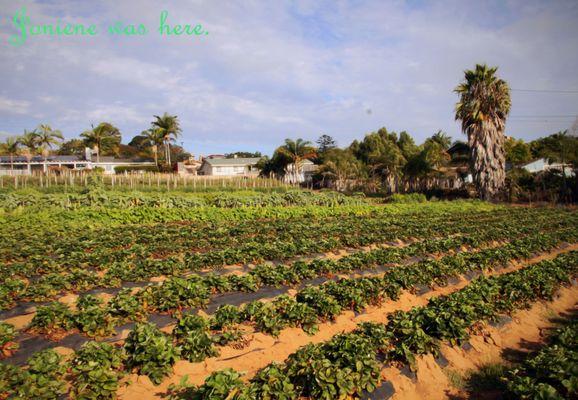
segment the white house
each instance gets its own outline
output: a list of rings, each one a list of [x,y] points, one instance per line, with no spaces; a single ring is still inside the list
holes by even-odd
[[[522,165],[521,167],[531,173],[535,173],[545,171],[553,170],[561,172],[564,171],[566,176],[570,177],[574,176],[574,172],[571,164],[553,163],[549,163],[547,159],[541,158]]]
[[[115,167],[122,166],[132,167],[147,166],[155,166],[154,162],[148,161],[125,159],[118,159],[113,157],[103,156],[97,161],[97,157],[92,155],[90,151],[86,151],[84,156],[68,155],[51,155],[47,156],[46,160],[41,156],[35,156],[28,158],[21,156],[9,157],[11,156],[0,156],[0,175],[29,175],[36,172],[40,173],[56,169],[85,170],[90,170],[98,167],[103,169],[105,174],[115,174]]]
[[[253,158],[205,158],[199,170],[199,175],[224,176],[256,176],[259,174],[259,170],[256,166],[260,158],[257,157]]]
[[[299,183],[310,182],[313,176],[319,167],[312,162],[312,161],[308,159],[303,159],[299,164],[299,168],[295,169],[295,164],[291,163],[286,167],[285,172],[284,180],[286,183],[290,183],[294,184]]]

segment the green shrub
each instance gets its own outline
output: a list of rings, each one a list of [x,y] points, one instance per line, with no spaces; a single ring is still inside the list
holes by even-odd
[[[122,174],[126,172],[128,173],[133,172],[159,172],[159,168],[156,166],[142,165],[144,166],[116,166],[114,169],[116,174]]]
[[[401,204],[416,203],[422,203],[427,202],[427,198],[425,194],[420,193],[400,194],[396,193],[389,197],[388,202],[393,203]]]

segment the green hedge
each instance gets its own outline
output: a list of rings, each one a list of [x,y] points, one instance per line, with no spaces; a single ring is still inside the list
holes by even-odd
[[[159,168],[156,166],[150,166],[146,165],[148,166],[118,166],[114,168],[116,174],[121,174],[127,172],[143,171],[146,172],[159,172]]]

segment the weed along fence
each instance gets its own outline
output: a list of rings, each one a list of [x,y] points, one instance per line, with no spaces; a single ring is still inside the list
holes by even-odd
[[[84,187],[95,179],[112,188],[141,189],[164,189],[168,190],[175,189],[183,190],[228,189],[279,188],[291,188],[299,185],[289,184],[273,178],[247,177],[192,176],[183,176],[174,174],[152,173],[117,175],[96,175],[92,173],[75,173],[73,174],[61,174],[0,176],[0,188],[12,188],[16,189],[27,188],[47,188],[56,186],[67,187]]]

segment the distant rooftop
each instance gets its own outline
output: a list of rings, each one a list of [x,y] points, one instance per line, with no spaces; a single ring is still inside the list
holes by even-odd
[[[253,165],[257,163],[260,159],[260,157],[255,157],[253,158],[208,158],[204,160],[209,164],[213,166],[220,166],[249,165]]]

